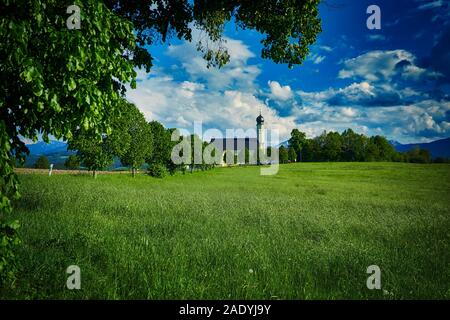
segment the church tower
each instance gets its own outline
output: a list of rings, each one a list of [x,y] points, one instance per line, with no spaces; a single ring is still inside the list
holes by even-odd
[[[264,119],[261,114],[261,111],[260,114],[256,119],[257,124],[256,129],[257,127],[257,164],[261,164],[260,154],[261,155],[265,154],[265,136]]]

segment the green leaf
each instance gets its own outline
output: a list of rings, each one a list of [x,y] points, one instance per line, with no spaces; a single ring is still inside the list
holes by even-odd
[[[72,78],[70,78],[68,85],[68,90],[71,91],[75,90],[77,86],[75,80]]]
[[[28,83],[34,80],[32,79],[36,77],[39,75],[39,74],[35,67],[34,66],[30,66],[23,72],[22,73],[22,77],[24,77],[24,80]]]
[[[44,87],[41,81],[36,81],[33,86],[33,94],[39,97],[40,96],[44,93],[43,92]]]
[[[60,112],[61,110],[60,104],[58,102],[56,94],[55,96],[54,94],[50,101],[50,107],[57,112]]]

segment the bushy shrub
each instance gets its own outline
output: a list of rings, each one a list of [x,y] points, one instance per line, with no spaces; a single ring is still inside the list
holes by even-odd
[[[166,167],[160,164],[152,164],[148,169],[148,174],[153,177],[159,178],[163,178],[167,175],[167,171]]]

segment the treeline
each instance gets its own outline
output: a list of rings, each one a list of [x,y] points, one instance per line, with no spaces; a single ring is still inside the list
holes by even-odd
[[[130,167],[133,178],[138,170],[148,163],[147,173],[156,177],[163,177],[167,174],[173,174],[178,170],[186,172],[187,168],[185,164],[177,165],[171,161],[171,154],[173,147],[180,141],[171,141],[172,134],[175,129],[167,129],[160,123],[156,121],[147,122],[144,116],[135,105],[123,100],[119,115],[112,115],[111,126],[109,132],[103,134],[98,139],[98,134],[87,127],[80,127],[68,142],[68,148],[78,153],[69,157],[64,165],[69,169],[78,169],[81,165],[93,172],[95,178],[98,172],[112,165],[115,157],[119,158],[122,165]],[[189,165],[191,172],[198,167],[202,170],[211,169],[209,165]],[[196,136],[190,136],[193,146],[195,139],[200,139]],[[203,148],[208,144],[202,142]]]
[[[130,167],[133,176],[147,163],[147,173],[155,177],[163,177],[168,174],[174,174],[177,170],[182,172],[198,170],[209,170],[220,162],[228,162],[227,152],[212,164],[206,164],[202,156],[204,151],[209,144],[203,141],[195,134],[188,137],[191,144],[190,160],[201,159],[197,164],[190,164],[191,161],[175,165],[171,158],[172,150],[184,138],[180,136],[178,140],[172,142],[172,135],[175,129],[167,129],[160,123],[156,121],[147,122],[144,116],[135,105],[123,100],[120,114],[112,115],[109,132],[102,134],[100,139],[96,132],[89,130],[89,126],[79,128],[68,142],[69,149],[77,151],[76,155],[70,155],[64,165],[69,169],[77,169],[82,166],[93,172],[94,178],[98,171],[106,169],[112,165],[116,157],[120,159],[122,165]],[[279,163],[306,162],[373,162],[377,161],[423,163],[450,163],[449,159],[439,158],[433,160],[428,150],[416,148],[404,153],[397,152],[385,137],[377,136],[368,137],[362,134],[355,133],[352,129],[348,129],[341,133],[335,132],[323,132],[320,136],[310,139],[306,138],[306,134],[294,128],[287,146],[279,146]],[[35,168],[48,168],[49,164],[47,159],[43,155],[35,164]],[[245,164],[251,164],[251,151],[245,148]],[[233,152],[230,164],[239,164],[238,155]],[[274,148],[268,147],[267,156],[271,157]],[[216,150],[212,150],[212,156],[215,157]],[[196,144],[202,148],[195,148]]]
[[[404,153],[398,152],[393,147],[386,138],[378,135],[369,137],[362,134],[355,133],[352,129],[347,129],[341,134],[337,132],[324,132],[319,136],[312,139],[306,138],[306,134],[295,128],[291,133],[288,147],[280,146],[279,151],[279,155],[280,163],[299,162],[322,162],[326,161],[341,162],[367,162],[384,161],[422,163],[432,163],[432,157],[428,150],[416,148]],[[436,159],[436,162],[444,162],[449,161],[446,159]]]

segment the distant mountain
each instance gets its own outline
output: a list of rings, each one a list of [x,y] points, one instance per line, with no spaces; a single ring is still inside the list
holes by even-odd
[[[67,152],[67,143],[59,141],[51,140],[48,144],[43,141],[38,142],[33,144],[27,144],[27,146],[30,152],[30,154],[37,155],[47,155],[55,153],[66,152]]]
[[[67,158],[71,155],[76,154],[76,151],[68,150],[68,145],[66,142],[51,140],[48,144],[42,141],[32,144],[27,144],[30,153],[25,162],[25,167],[33,167],[39,157],[43,155],[47,157],[50,163],[54,164],[54,169],[65,169],[64,164]],[[117,169],[123,167],[119,159],[115,156],[113,164],[109,169]]]
[[[390,141],[391,145],[399,152],[406,152],[416,147],[428,150],[431,154],[433,158],[441,157],[450,158],[450,137],[445,139],[437,140],[432,142],[424,143],[402,144],[395,140]]]
[[[283,142],[282,142],[276,146],[278,148],[282,146],[286,147],[287,149],[289,146],[289,141],[287,140]]]
[[[389,142],[395,149],[397,146],[401,146],[403,145],[399,142],[395,140],[389,140]]]
[[[43,155],[47,157],[50,163],[54,164],[54,169],[59,169],[64,168],[64,163],[69,156],[69,155],[77,153],[75,151],[71,151],[66,148],[68,147],[67,143],[59,141],[51,140],[48,144],[42,141],[35,143],[26,145],[30,152],[29,156],[27,156],[25,163],[25,167],[33,167],[38,158]]]

